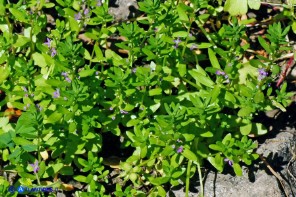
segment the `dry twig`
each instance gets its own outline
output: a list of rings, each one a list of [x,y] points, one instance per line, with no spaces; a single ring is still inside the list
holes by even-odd
[[[289,197],[289,192],[287,191],[285,186],[284,185],[284,179],[275,171],[273,169],[269,163],[268,163],[263,155],[259,155],[261,160],[262,160],[267,167],[273,175],[277,178],[281,185],[284,191],[286,197]]]

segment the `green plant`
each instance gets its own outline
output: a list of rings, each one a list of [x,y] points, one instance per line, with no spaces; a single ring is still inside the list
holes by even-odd
[[[146,0],[139,2],[139,9],[143,15],[131,21],[115,23],[108,13],[108,1],[76,1],[72,0],[51,2],[41,1],[20,2],[14,4],[0,0],[0,72],[1,107],[0,130],[0,143],[3,171],[18,174],[13,182],[13,186],[50,186],[64,190],[70,190],[68,182],[75,180],[84,186],[80,191],[72,191],[78,196],[165,196],[167,186],[186,185],[186,195],[188,196],[190,179],[196,172],[199,174],[201,187],[200,195],[203,196],[202,167],[207,159],[220,173],[229,163],[237,175],[241,175],[241,164],[250,165],[258,156],[254,151],[258,145],[247,135],[264,135],[268,130],[260,123],[252,121],[258,112],[275,108],[285,109],[290,102],[291,93],[286,92],[286,82],[279,90],[269,85],[278,76],[280,69],[274,62],[290,48],[285,40],[289,27],[283,29],[279,23],[270,25],[265,39],[260,37],[258,41],[267,53],[268,57],[258,56],[252,60],[244,62],[242,60],[250,44],[241,45],[242,39],[247,40],[246,27],[233,17],[218,30],[207,27],[207,21],[220,16],[222,0],[218,6],[213,1],[195,0],[189,2],[175,1]],[[114,144],[104,145],[106,132],[119,138],[121,162],[116,164],[120,169],[120,181],[112,192],[107,189],[111,181],[107,177],[113,170],[106,164],[108,149],[114,149]],[[115,36],[119,38],[115,48],[109,46],[110,38]],[[4,179],[2,191],[11,196],[15,195],[5,191],[9,184]],[[121,151],[129,147],[132,151],[122,156]],[[48,23],[47,19],[51,13],[55,22]],[[128,54],[120,54],[118,48],[126,50]],[[226,1],[225,8],[231,10],[229,6],[230,1]]]

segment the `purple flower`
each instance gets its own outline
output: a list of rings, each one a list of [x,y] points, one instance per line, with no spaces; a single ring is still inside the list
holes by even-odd
[[[28,94],[25,94],[25,97],[28,97]]]
[[[60,89],[58,87],[55,92],[53,94],[53,98],[59,98],[60,96]]]
[[[225,72],[220,70],[217,70],[216,73],[216,75],[220,75],[224,76],[225,74]]]
[[[174,46],[175,50],[177,47],[178,49],[179,43],[181,43],[181,41],[179,37],[175,40],[173,40],[175,44]]]
[[[47,37],[46,42],[43,43],[48,46],[49,48],[51,44],[51,40],[48,38]]]
[[[24,92],[28,92],[27,88],[24,86],[22,88]]]
[[[181,146],[177,149],[177,153],[179,153],[183,152],[183,146]]]
[[[120,113],[123,114],[128,114],[128,112],[124,110],[120,110]]]
[[[55,48],[51,48],[51,57],[54,57],[57,53],[56,49]]]
[[[138,68],[133,68],[132,71],[132,73],[136,73],[137,69]]]
[[[61,75],[65,77],[69,76],[68,75],[68,73],[66,72],[62,72]]]
[[[68,77],[66,77],[65,80],[69,83],[71,83],[71,79]]]
[[[198,48],[196,45],[197,44],[194,44],[190,46],[190,49],[191,51]]]
[[[89,9],[87,7],[84,11],[84,15],[90,14],[89,13]]]
[[[80,12],[78,12],[78,13],[74,15],[75,20],[80,20],[82,17]]]
[[[43,108],[38,104],[36,104],[36,107],[40,110],[38,111],[42,111]]]
[[[25,105],[23,109],[25,110],[29,109],[30,105],[29,102],[26,106]]]
[[[96,5],[100,7],[101,5],[102,7],[102,3],[101,0],[98,0]]]
[[[35,162],[36,163],[30,164],[33,168],[34,173],[37,173],[39,171],[39,167],[37,159]]]
[[[232,166],[233,164],[233,162],[227,158],[226,159],[225,157],[224,162],[228,163],[228,165]]]
[[[258,70],[258,75],[259,73],[258,78],[259,82],[260,81],[266,77],[268,76],[268,71],[267,73],[265,68],[261,68],[259,69]]]
[[[113,111],[113,107],[110,107],[109,110],[112,111]]]
[[[98,72],[97,70],[95,74],[98,75],[99,74],[99,70]]]

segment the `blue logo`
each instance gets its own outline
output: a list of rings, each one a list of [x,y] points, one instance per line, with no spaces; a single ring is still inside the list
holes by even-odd
[[[15,191],[15,190],[14,186],[10,186],[8,189],[8,190],[10,193],[14,193]]]
[[[25,190],[25,188],[21,186],[20,185],[17,189],[17,190],[19,193],[23,193]]]

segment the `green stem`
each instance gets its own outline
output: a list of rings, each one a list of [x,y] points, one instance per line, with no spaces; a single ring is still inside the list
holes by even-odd
[[[91,54],[91,58],[89,62],[89,68],[91,68],[92,61],[94,56],[95,51],[94,47],[95,48],[94,46],[92,52]],[[94,45],[95,46],[96,45],[98,44],[98,41],[96,41]]]
[[[189,160],[187,165],[186,180],[185,193],[185,197],[188,197],[189,190],[190,180],[190,171],[192,163],[192,160]]]
[[[217,48],[216,44],[214,43],[212,39],[206,31],[203,26],[201,21],[198,19],[195,21],[198,26],[209,41],[213,46],[215,48]]]
[[[192,23],[191,21],[190,24],[187,30],[187,35],[189,36],[186,37],[185,44],[184,44],[181,57],[183,57],[186,49],[187,43],[189,39],[190,30]]]
[[[9,20],[8,16],[6,14],[5,19],[8,26],[8,30],[10,34],[11,38],[13,35],[13,27]],[[12,52],[14,55],[15,53],[15,47],[11,46]]]
[[[33,31],[34,23],[34,19],[32,19],[31,24],[30,34],[31,46],[30,56],[34,53],[35,49],[35,45],[33,41]]]
[[[198,163],[197,165],[199,177],[200,183],[200,197],[203,197],[204,195],[204,189],[203,191],[204,187],[203,184],[203,180],[201,170],[200,164]]]
[[[197,85],[185,78],[182,78],[182,80],[188,83],[198,89],[199,89],[201,88],[197,86]]]

